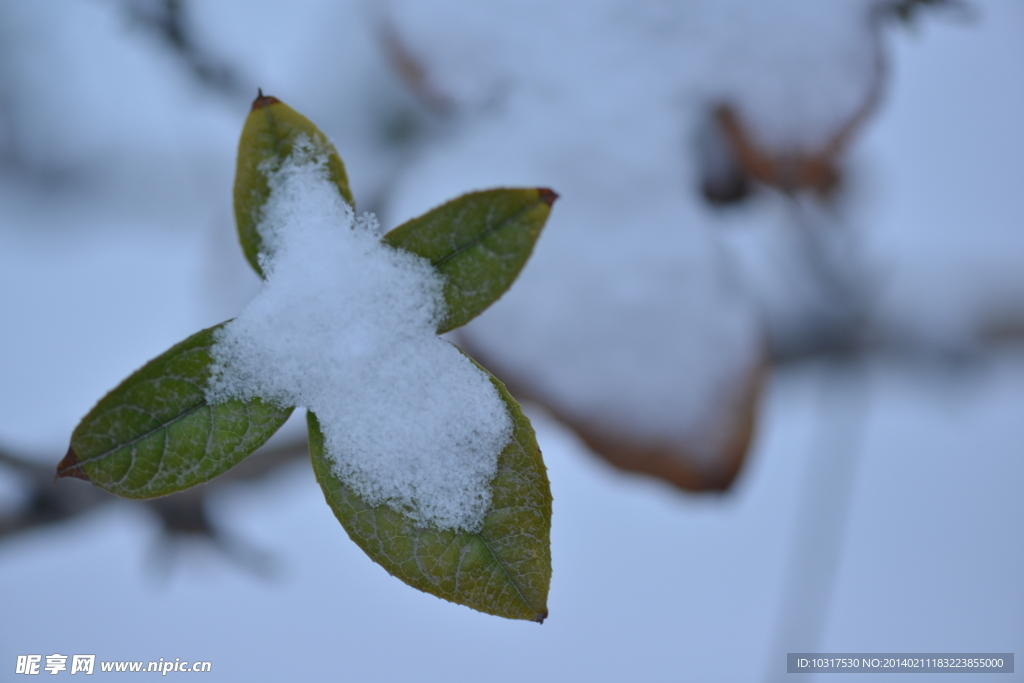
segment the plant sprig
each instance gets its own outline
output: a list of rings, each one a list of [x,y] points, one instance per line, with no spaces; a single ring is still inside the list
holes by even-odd
[[[317,415],[307,413],[312,464],[328,504],[352,539],[378,564],[411,586],[480,611],[509,618],[544,621],[551,569],[549,544],[551,497],[546,472],[531,424],[504,386],[488,373],[513,422],[513,436],[498,456],[498,471],[491,483],[492,501],[478,531],[436,529],[419,523],[385,504],[370,505],[341,480],[330,467]],[[78,477],[122,497],[155,498],[204,483],[230,469],[256,450],[282,426],[294,409],[256,398],[209,403],[204,396],[213,363],[210,352],[221,324],[194,334],[143,366],[98,402],[74,430],[67,454],[57,467],[57,477]],[[530,255],[557,195],[545,188],[487,190],[463,195],[389,232],[382,241],[427,259],[443,277],[446,312],[437,333],[453,330],[480,314],[509,288]],[[281,166],[304,137],[327,153],[327,174],[341,197],[355,209],[345,167],[335,148],[313,123],[283,103],[261,93],[254,102],[240,139],[233,203],[239,239],[247,260],[262,278],[267,249],[258,229],[271,190],[267,175]]]

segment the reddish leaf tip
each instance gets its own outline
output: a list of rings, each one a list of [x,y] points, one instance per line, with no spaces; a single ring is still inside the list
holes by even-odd
[[[258,89],[258,94],[253,102],[251,110],[254,111],[258,109],[268,107],[281,101],[275,97],[262,94],[262,89]]]
[[[91,480],[79,463],[78,458],[72,447],[70,447],[67,453],[57,466],[56,478],[74,477],[91,482]]]
[[[560,195],[548,188],[538,188],[537,190],[541,201],[545,203],[550,207]]]
[[[548,615],[548,611],[546,609],[544,612],[535,614],[533,620],[534,621],[539,624],[543,624]]]

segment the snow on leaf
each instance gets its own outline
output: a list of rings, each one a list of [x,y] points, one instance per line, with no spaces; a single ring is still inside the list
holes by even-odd
[[[411,251],[381,241],[373,216],[355,217],[337,154],[306,120],[280,104],[260,94],[243,134],[236,194],[239,230],[248,258],[266,280],[259,293],[236,319],[198,333],[149,363],[104,398],[79,425],[57,475],[81,477],[124,497],[160,496],[207,480],[236,464],[273,434],[298,404],[309,408],[312,461],[329,503],[352,535],[373,559],[418,588],[491,614],[543,621],[550,575],[549,540],[551,496],[532,428],[511,396],[489,373],[436,334],[449,306],[444,294],[446,264],[457,286],[451,300],[465,319],[481,311],[507,288],[525,262],[556,195],[549,190],[500,190],[462,197],[403,231]],[[496,286],[487,281],[488,259],[498,259]],[[372,513],[372,536],[364,531],[365,513]],[[433,261],[413,251],[429,251]]]
[[[219,335],[211,354],[217,362],[206,396],[211,401],[260,397],[280,405],[302,405],[319,417],[336,474],[373,504],[386,502],[415,519],[445,528],[477,529],[490,502],[489,481],[493,478],[498,456],[512,434],[508,411],[485,374],[436,334],[444,312],[443,277],[427,259],[381,242],[373,217],[356,218],[331,179],[326,158],[299,141],[281,167],[267,171],[270,192],[257,227],[268,252],[261,260],[266,280],[258,295]]]
[[[542,622],[548,614],[546,602],[551,572],[549,540],[552,499],[546,472],[531,424],[503,385],[491,377],[514,421],[514,436],[499,456],[497,474],[491,483],[492,499],[481,529],[474,532],[445,530],[419,524],[387,505],[370,505],[335,475],[324,447],[324,437],[315,414],[308,413],[311,457],[316,476],[329,505],[349,535],[373,561],[404,582],[420,590],[479,611],[508,618]]]
[[[447,312],[438,329],[439,335],[464,325],[488,307],[509,288],[528,259],[557,195],[548,188],[532,189],[496,189],[466,194],[396,228],[383,237],[386,243],[424,257],[445,277],[444,294]]]
[[[344,165],[330,140],[307,118],[276,98],[259,93],[245,122],[239,144],[234,189],[234,208],[239,238],[246,258],[259,275],[264,275],[259,256],[267,250],[257,228],[262,218],[264,205],[271,194],[266,173],[278,168],[291,154],[297,143],[304,142],[325,155],[330,179],[350,206],[355,206]]]
[[[244,402],[236,400],[210,405],[203,395],[210,372],[210,349],[220,325],[197,333],[146,364],[103,398],[83,419],[73,432],[68,454],[58,466],[57,476],[83,478],[108,491],[124,497],[149,498],[165,495],[208,481],[231,468],[258,448],[284,424],[293,409],[274,407],[259,399]]]

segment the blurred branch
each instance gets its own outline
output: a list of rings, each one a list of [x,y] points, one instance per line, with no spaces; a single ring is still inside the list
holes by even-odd
[[[232,97],[252,95],[244,87],[235,69],[216,57],[197,40],[189,20],[187,0],[123,0],[122,9],[132,23],[148,31],[166,46],[171,49],[191,74],[202,84]]]
[[[386,20],[381,23],[379,30],[379,39],[385,54],[394,70],[421,104],[434,114],[449,115],[455,112],[455,102],[446,94],[438,89],[431,79],[429,72],[420,60],[409,49],[391,21]]]
[[[868,409],[868,365],[862,355],[838,354],[822,362],[819,371],[821,386],[817,404],[820,412],[801,486],[793,540],[789,555],[770,660],[767,664],[767,681],[781,680],[787,674],[779,674],[779,652],[815,652],[821,643],[833,597],[862,447]]]
[[[0,449],[0,466],[12,470],[26,489],[25,503],[9,513],[0,513],[0,543],[21,533],[45,528],[73,520],[114,501],[144,507],[159,519],[163,528],[162,548],[167,549],[180,539],[187,537],[207,540],[234,561],[259,574],[267,574],[268,558],[225,532],[210,519],[207,504],[209,497],[226,487],[241,482],[249,483],[261,480],[288,464],[308,454],[305,440],[262,448],[231,470],[205,485],[192,488],[166,497],[142,501],[126,501],[87,483],[73,478],[54,479],[54,468]]]
[[[971,21],[977,18],[977,8],[965,0],[897,0],[884,9],[907,26],[914,26],[923,11],[942,10],[962,21]]]
[[[86,485],[79,486],[68,480],[55,481],[51,468],[43,466],[0,449],[0,464],[13,470],[23,482],[27,494],[25,503],[12,513],[0,514],[0,541],[17,533],[70,520],[114,499],[111,495],[95,487]]]

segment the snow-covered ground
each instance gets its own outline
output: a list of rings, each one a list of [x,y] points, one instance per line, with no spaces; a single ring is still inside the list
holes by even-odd
[[[388,576],[346,538],[304,463],[215,498],[215,512],[225,529],[272,554],[276,579],[257,579],[205,545],[185,547],[165,580],[151,569],[157,526],[137,505],[116,504],[57,528],[22,535],[0,543],[0,671],[11,672],[18,654],[96,654],[99,660],[209,659],[215,680],[444,680],[729,681],[782,680],[786,651],[1024,652],[1024,352],[1018,342],[947,363],[944,352],[969,350],[977,329],[1024,315],[1024,130],[1024,5],[1011,0],[978,3],[973,24],[926,17],[911,31],[887,31],[891,81],[880,109],[853,147],[854,222],[865,229],[864,248],[879,276],[880,317],[907,348],[937,348],[939,358],[882,355],[850,365],[811,361],[774,371],[767,383],[752,451],[734,489],[720,497],[688,496],[655,481],[618,474],[593,457],[570,432],[535,407],[531,412],[553,486],[551,617],[543,626],[500,620],[418,593]],[[28,2],[0,6],[0,343],[0,447],[57,463],[75,424],[95,400],[139,365],[196,330],[235,315],[257,286],[234,241],[229,201],[235,146],[247,103],[194,84],[168,52],[113,11],[119,4],[66,0],[48,11]],[[283,20],[270,8],[239,12],[226,2],[197,3],[198,35],[250,83],[282,97],[322,125],[346,160],[358,202],[378,202],[411,147],[390,145],[372,122],[376,111],[405,112],[410,106],[359,28],[378,18],[362,5],[303,3]]]

